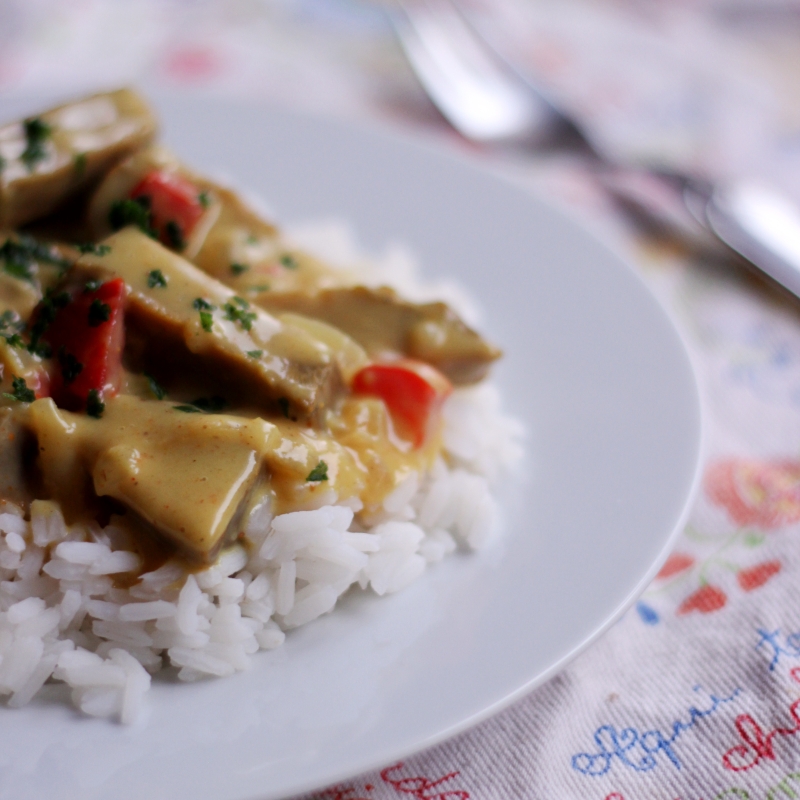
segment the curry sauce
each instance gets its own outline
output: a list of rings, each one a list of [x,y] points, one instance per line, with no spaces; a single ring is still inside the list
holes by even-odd
[[[389,288],[360,286],[355,271],[336,270],[289,245],[275,224],[258,216],[234,192],[194,173],[163,148],[152,145],[155,119],[143,100],[127,89],[80,101],[0,129],[0,151],[8,162],[0,187],[0,292],[0,499],[27,508],[35,499],[57,501],[69,523],[114,512],[131,530],[199,564],[213,561],[221,547],[239,537],[250,509],[267,498],[276,514],[340,503],[350,505],[365,528],[380,519],[385,499],[412,475],[425,473],[442,453],[440,410],[452,387],[481,380],[500,353],[443,303],[414,304]],[[20,226],[36,222],[39,239]]]

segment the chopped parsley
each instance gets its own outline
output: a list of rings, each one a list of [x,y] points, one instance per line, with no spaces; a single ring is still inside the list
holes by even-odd
[[[84,293],[90,293],[96,291],[103,285],[103,281],[99,279],[90,279],[85,283],[84,288]]]
[[[199,204],[202,208],[207,209],[210,204],[210,197],[208,191],[202,191],[198,194],[197,199]]]
[[[99,390],[95,389],[92,389],[88,392],[86,404],[86,412],[88,416],[99,419],[103,414],[105,407],[105,403],[101,400]]]
[[[169,246],[176,250],[180,251],[184,249],[186,244],[182,230],[178,223],[173,220],[169,220],[164,227],[164,232]]]
[[[246,310],[250,307],[248,302],[239,297],[233,297],[233,303],[226,303],[223,307],[225,314],[225,319],[239,323],[244,331],[251,331],[253,321],[256,319],[256,314]]]
[[[166,288],[168,284],[168,281],[166,277],[160,269],[154,269],[148,273],[147,284],[149,288],[153,288],[157,287]]]
[[[28,347],[29,352],[34,353],[42,357],[49,357],[51,349],[39,341],[55,319],[57,312],[71,302],[71,296],[66,291],[55,294],[52,290],[48,289],[38,307],[38,314],[30,330],[31,341]]]
[[[246,354],[250,357],[256,359],[260,359],[263,354],[263,350],[249,350],[251,351],[246,351]]]
[[[0,331],[4,331],[10,328],[18,331],[24,329],[24,324],[17,314],[13,310],[9,309],[0,314]]]
[[[20,348],[24,346],[24,343],[19,333],[8,334],[0,333],[0,338],[5,339],[8,346],[13,347],[18,347]]]
[[[159,400],[163,400],[166,395],[166,391],[156,380],[153,376],[147,373],[143,373],[147,379],[149,388],[153,395]]]
[[[68,266],[70,262],[54,253],[51,247],[40,242],[30,235],[22,234],[15,240],[8,238],[0,249],[0,259],[3,263],[3,270],[13,277],[33,283],[35,279],[35,262],[41,262],[55,265],[62,268]]]
[[[29,352],[41,358],[50,358],[52,355],[52,348],[47,343],[41,342],[36,342],[35,344],[32,342],[28,344],[27,348]]]
[[[201,410],[207,413],[218,413],[225,407],[226,403],[225,399],[219,396],[213,396],[208,398],[203,397],[195,399],[192,404]]]
[[[20,377],[13,377],[12,382],[12,393],[3,393],[4,397],[29,404],[35,400],[35,393],[32,389],[28,388],[25,379]]]
[[[92,254],[100,256],[106,255],[111,251],[111,247],[106,244],[80,243],[75,245],[81,254]]]
[[[85,172],[87,163],[87,154],[84,152],[78,153],[74,156],[73,163],[74,170],[78,178],[82,177]]]
[[[71,261],[63,257],[50,245],[40,242],[29,234],[19,234],[18,239],[20,245],[26,248],[34,259],[40,262],[50,264],[59,267],[63,269],[71,266]]]
[[[14,347],[23,347],[24,343],[18,332],[24,328],[24,322],[10,309],[0,314],[0,339],[4,339],[9,346]]]
[[[24,343],[19,333],[25,326],[25,323],[20,319],[18,315],[9,308],[0,315],[0,339],[6,339],[6,344],[10,347],[23,347]]]
[[[230,267],[231,272],[235,275],[240,275],[249,270],[250,267],[247,265],[239,263],[232,263]]]
[[[200,324],[204,331],[211,332],[213,325],[213,316],[211,312],[217,308],[203,298],[196,298],[193,302],[193,308],[200,312]]]
[[[65,384],[69,384],[73,382],[83,370],[84,366],[73,354],[69,353],[62,347],[58,353],[58,360],[61,367],[62,376]]]
[[[310,472],[306,479],[309,482],[319,482],[328,480],[328,466],[324,460],[320,460],[316,467]]]
[[[29,172],[33,172],[37,164],[41,161],[46,158],[45,144],[52,132],[52,127],[39,118],[36,117],[25,120],[23,124],[26,140],[26,146],[20,157],[27,168]]]
[[[296,259],[293,255],[287,253],[281,256],[279,260],[282,265],[288,269],[297,269],[299,265]]]
[[[5,243],[0,250],[0,255],[3,259],[3,270],[8,274],[17,279],[33,283],[35,279],[34,260],[24,249],[20,248],[18,244],[9,239]]]
[[[253,293],[258,293],[268,291],[270,290],[270,284],[259,284],[249,287],[248,287],[247,291]]]
[[[211,332],[213,327],[213,317],[212,312],[208,311],[199,311],[200,323],[203,330],[207,332]]]
[[[188,404],[173,406],[174,409],[187,413],[219,413],[224,407],[226,403],[224,398],[218,396],[214,396],[209,398],[202,397],[196,399]]]
[[[258,242],[258,238],[252,233],[247,236],[246,241],[247,244],[257,244]]]
[[[113,230],[119,230],[129,225],[135,225],[143,232],[152,238],[157,239],[157,234],[152,225],[150,207],[150,198],[143,196],[133,199],[123,199],[113,203],[109,212],[108,221]]]
[[[111,313],[111,307],[97,298],[95,298],[90,305],[88,313],[88,323],[90,327],[97,327],[110,319]]]

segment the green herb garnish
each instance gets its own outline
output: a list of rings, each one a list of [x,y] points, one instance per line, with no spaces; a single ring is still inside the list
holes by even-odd
[[[157,287],[166,288],[168,284],[168,281],[166,277],[160,269],[155,269],[148,272],[147,284],[149,288],[155,288]]]
[[[213,314],[209,311],[199,311],[200,323],[203,330],[207,332],[211,332],[213,327]]]
[[[328,466],[324,460],[320,460],[316,467],[310,472],[306,479],[309,482],[319,482],[328,480],[328,473],[327,475]]]
[[[159,400],[163,400],[166,395],[166,391],[156,380],[151,374],[145,373],[144,374],[147,379],[150,391]]]
[[[13,377],[12,382],[12,393],[3,393],[4,397],[26,403],[32,403],[35,399],[35,393],[32,389],[28,388],[25,379],[20,377]]]
[[[99,279],[91,279],[85,282],[84,289],[84,293],[90,293],[96,291],[103,285],[103,281]]]
[[[9,239],[5,243],[0,250],[0,255],[3,259],[3,270],[8,274],[17,279],[33,283],[35,278],[34,260],[27,251],[22,248],[15,242]]]
[[[246,354],[250,357],[256,359],[260,359],[263,354],[263,350],[249,350],[251,351],[246,351]]]
[[[231,272],[235,275],[240,275],[249,270],[250,267],[247,265],[239,263],[232,263],[230,268]]]
[[[8,309],[0,315],[0,339],[4,339],[8,346],[13,347],[24,347],[24,341],[18,332],[24,328],[24,324],[12,310]]]
[[[114,231],[119,230],[129,225],[135,225],[143,232],[152,238],[157,239],[157,234],[152,225],[150,209],[150,199],[144,195],[133,199],[127,199],[116,201],[112,204],[108,218],[109,224]]]
[[[26,146],[20,157],[27,168],[29,172],[33,172],[37,164],[41,161],[46,158],[45,143],[52,133],[52,127],[37,117],[25,120],[23,124],[26,138]]]
[[[86,412],[88,416],[99,419],[103,414],[105,407],[105,403],[101,401],[99,390],[95,389],[92,389],[88,392],[86,404]]]
[[[0,333],[0,338],[4,338],[8,346],[13,347],[17,347],[21,348],[25,345],[19,333],[9,334]]]
[[[250,305],[240,297],[233,297],[234,302],[238,303],[242,307],[238,307],[232,303],[226,303],[223,307],[225,314],[225,319],[239,323],[244,331],[251,331],[253,321],[256,319],[256,314],[246,310]]]
[[[65,384],[69,384],[73,382],[83,370],[84,365],[78,361],[74,355],[65,351],[62,346],[58,353],[58,360],[61,367],[62,376]]]
[[[224,398],[217,396],[206,398],[203,397],[195,399],[192,403],[173,406],[174,409],[187,413],[218,413],[223,409],[226,403]]]
[[[247,291],[253,293],[258,293],[268,291],[270,290],[270,284],[259,284],[249,287],[248,287]]]
[[[28,346],[29,352],[34,353],[44,358],[49,357],[51,353],[50,348],[45,344],[40,343],[41,338],[55,319],[58,311],[70,303],[72,298],[68,292],[61,292],[56,294],[50,289],[48,289],[38,307],[38,313],[34,322],[30,329],[31,340]]]
[[[285,254],[280,257],[279,261],[282,265],[288,269],[297,269],[299,265],[296,259],[293,255],[289,254]]]
[[[37,241],[34,237],[26,234],[20,234],[16,240],[7,239],[0,249],[0,258],[3,262],[3,268],[6,273],[18,279],[34,283],[36,273],[35,268],[35,261],[56,265],[61,268],[68,266],[70,262],[54,253],[50,247]]]
[[[226,403],[225,399],[219,396],[213,396],[209,398],[201,397],[192,401],[192,405],[207,413],[218,413],[225,407]]]
[[[204,331],[211,332],[213,325],[213,319],[212,312],[216,307],[204,299],[202,298],[196,298],[193,302],[193,308],[200,312],[200,323]]]
[[[0,332],[10,328],[18,331],[24,329],[24,324],[18,315],[12,309],[8,309],[1,314],[0,315]]]
[[[258,242],[258,238],[252,233],[247,236],[246,241],[247,244],[257,244]]]
[[[96,298],[95,298],[90,305],[88,313],[88,323],[90,327],[97,327],[110,319],[111,311],[111,307],[107,304]]]
[[[52,356],[52,348],[47,343],[41,342],[35,342],[37,343],[30,342],[27,347],[28,351],[42,359],[49,358]]]
[[[173,220],[169,220],[164,227],[164,232],[169,246],[176,250],[180,251],[184,249],[186,244],[182,230],[178,223]]]
[[[93,254],[98,256],[102,256],[107,254],[111,251],[111,247],[106,244],[80,243],[75,245],[76,249],[78,249],[81,254]]]
[[[209,208],[210,202],[210,197],[208,191],[201,191],[198,195],[197,200],[201,207],[205,209]]]

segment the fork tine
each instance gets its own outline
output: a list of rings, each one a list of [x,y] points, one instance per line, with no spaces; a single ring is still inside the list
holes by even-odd
[[[528,138],[549,123],[552,112],[541,98],[503,63],[479,37],[449,0],[399,0],[397,10],[390,17],[400,43],[415,73],[430,97],[450,123],[466,137],[478,141],[492,141]]]

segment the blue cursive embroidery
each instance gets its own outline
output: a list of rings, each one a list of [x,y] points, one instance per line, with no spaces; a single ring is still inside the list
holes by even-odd
[[[786,655],[795,658],[800,657],[800,632],[783,635],[780,629],[772,631],[768,631],[761,629],[756,629],[760,637],[756,645],[756,650],[767,646],[771,651],[771,660],[769,666],[769,671],[774,671],[782,656]]]
[[[682,733],[691,728],[701,719],[715,713],[721,705],[732,701],[742,690],[738,688],[730,695],[721,698],[709,693],[710,706],[700,709],[692,705],[688,710],[688,719],[679,719],[674,721],[668,734],[656,729],[641,732],[634,727],[627,727],[620,730],[611,725],[604,725],[595,730],[594,741],[600,752],[590,753],[580,753],[573,756],[571,762],[573,769],[586,775],[596,776],[605,775],[611,768],[615,759],[623,766],[639,772],[649,772],[659,766],[659,756],[664,756],[676,769],[681,769],[681,762],[673,746]],[[704,692],[700,686],[694,686],[694,692]]]

